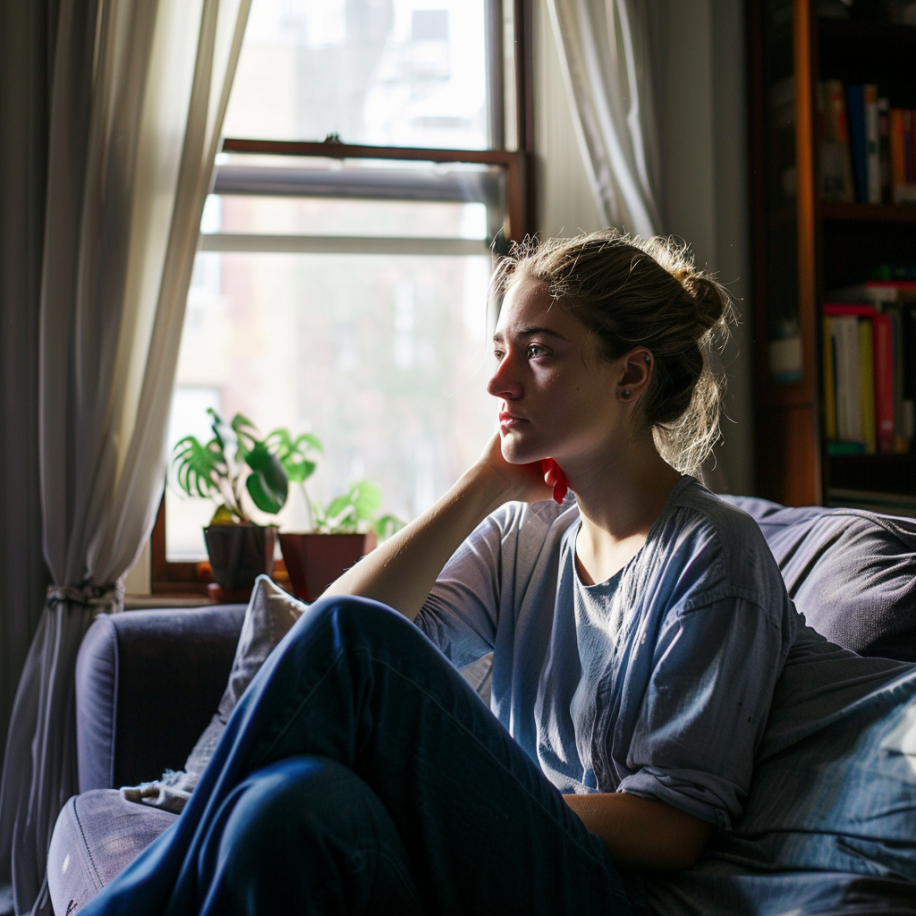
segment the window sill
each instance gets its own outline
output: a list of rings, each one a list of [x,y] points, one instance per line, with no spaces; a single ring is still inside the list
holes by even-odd
[[[125,597],[125,610],[165,609],[209,606],[211,603],[207,597],[199,594],[188,594],[184,595],[172,594],[165,595],[161,594],[140,595],[128,594]]]

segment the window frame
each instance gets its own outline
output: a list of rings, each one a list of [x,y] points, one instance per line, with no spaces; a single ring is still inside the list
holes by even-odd
[[[457,150],[410,147],[381,147],[341,143],[334,137],[321,142],[262,139],[224,138],[220,150],[225,153],[298,157],[389,160],[393,161],[493,165],[504,168],[506,176],[506,216],[504,234],[507,241],[520,241],[532,232],[534,211],[533,152],[534,147],[531,48],[532,22],[532,5],[524,0],[512,0],[514,35],[515,133],[518,149]],[[210,580],[205,573],[206,564],[187,561],[169,561],[167,557],[165,484],[150,541],[150,594],[165,596],[198,596],[207,594]],[[492,50],[488,64],[492,81],[501,73],[501,51]],[[283,559],[275,560],[274,577],[281,585],[289,582]],[[495,4],[488,4],[488,28],[499,34],[502,25],[493,23]],[[502,126],[491,120],[491,132],[498,141],[504,138]]]

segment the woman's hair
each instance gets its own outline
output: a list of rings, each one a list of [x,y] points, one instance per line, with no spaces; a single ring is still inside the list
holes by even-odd
[[[527,279],[545,282],[552,297],[598,337],[601,355],[614,360],[640,345],[652,353],[654,368],[651,384],[640,402],[642,420],[652,432],[658,451],[667,462],[682,472],[696,472],[720,438],[719,421],[725,378],[710,366],[710,352],[726,341],[733,308],[725,288],[695,266],[686,245],[669,238],[643,239],[608,230],[566,239],[524,240],[500,263],[494,275],[493,292],[499,302],[515,283]]]

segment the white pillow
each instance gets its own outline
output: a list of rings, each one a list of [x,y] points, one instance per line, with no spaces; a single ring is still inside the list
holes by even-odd
[[[243,623],[236,652],[227,686],[215,714],[187,759],[184,769],[189,773],[201,774],[211,759],[228,720],[238,701],[267,657],[297,621],[308,605],[296,599],[280,588],[265,574],[257,578]]]

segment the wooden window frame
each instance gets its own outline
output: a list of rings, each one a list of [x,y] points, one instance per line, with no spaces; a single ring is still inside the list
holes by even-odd
[[[531,45],[532,27],[532,4],[523,0],[513,0],[515,89],[515,131],[518,149],[460,150],[363,146],[332,142],[314,142],[225,138],[220,149],[227,153],[283,156],[416,161],[443,163],[493,165],[506,169],[506,238],[518,242],[532,231],[534,212],[533,154],[534,148]],[[173,596],[205,596],[210,578],[207,572],[207,563],[167,560],[165,490],[164,488],[150,542],[151,561],[150,590],[152,595]],[[282,559],[277,559],[273,576],[281,583],[289,581]]]

